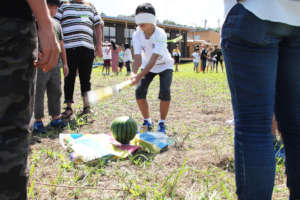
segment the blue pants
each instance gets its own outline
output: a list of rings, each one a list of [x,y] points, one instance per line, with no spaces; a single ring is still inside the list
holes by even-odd
[[[286,163],[287,185],[290,191],[290,200],[300,199],[300,82],[300,27],[291,26],[284,24],[261,20],[244,8],[241,4],[237,4],[231,10],[223,26],[222,33],[222,49],[226,66],[228,80],[231,93],[235,124],[235,171],[236,177],[237,193],[239,200],[271,200],[274,183],[275,167],[275,161],[273,148],[271,131],[272,115],[275,113],[283,139],[286,152]]]
[[[207,62],[207,60],[205,59],[201,59],[202,66],[202,70],[204,73],[206,68]]]

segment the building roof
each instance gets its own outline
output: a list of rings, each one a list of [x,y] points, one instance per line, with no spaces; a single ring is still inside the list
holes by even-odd
[[[117,17],[102,15],[101,16],[103,20],[104,21],[121,22],[126,22],[131,24],[135,24],[135,18],[130,16],[115,16]],[[192,27],[183,25],[179,25],[165,24],[159,23],[156,25],[166,28],[178,29],[183,30],[189,31],[195,28]]]

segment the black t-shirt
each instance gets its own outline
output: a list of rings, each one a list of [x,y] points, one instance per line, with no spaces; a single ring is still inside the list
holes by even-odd
[[[217,48],[219,49],[215,49],[213,52],[214,55],[216,55],[216,59],[219,60],[221,60],[222,56],[222,52],[221,49]]]
[[[0,7],[0,15],[1,17],[16,18],[20,18],[26,20],[33,20],[33,17],[31,9],[28,4],[26,0],[1,0]]]
[[[202,60],[206,60],[207,59],[208,51],[205,49],[203,49],[201,53],[201,56],[200,56]]]
[[[217,54],[217,59],[220,60],[222,59],[222,53],[221,49],[217,49],[216,56]]]

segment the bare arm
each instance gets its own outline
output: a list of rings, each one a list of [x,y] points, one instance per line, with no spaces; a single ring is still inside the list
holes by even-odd
[[[152,54],[152,55],[149,62],[148,63],[145,68],[146,69],[144,69],[137,75],[135,79],[132,83],[134,85],[138,83],[148,72],[152,69],[160,55],[156,54]]]
[[[102,35],[101,28],[101,24],[97,24],[95,27],[95,33],[97,42],[96,45],[96,53],[98,57],[102,57],[103,56],[102,53]]]
[[[48,71],[57,64],[59,53],[59,49],[58,45],[51,21],[51,18],[45,0],[27,0],[27,1],[33,12],[36,18],[38,25],[39,29],[38,30],[38,34],[40,41],[40,47],[42,52],[41,53],[39,57],[39,61],[34,64],[38,67],[42,67],[44,71]]]
[[[63,69],[64,73],[64,77],[66,77],[68,75],[69,71],[67,61],[66,51],[64,46],[64,42],[62,39],[60,42],[61,51],[62,55]]]
[[[134,55],[133,68],[132,66],[133,70],[133,73],[136,74],[138,70],[141,65],[142,61],[141,63],[142,59],[140,54],[136,55]]]

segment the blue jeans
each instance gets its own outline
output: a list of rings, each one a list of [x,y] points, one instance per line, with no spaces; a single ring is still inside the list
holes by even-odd
[[[274,183],[275,169],[275,162],[271,132],[272,115],[275,113],[282,136],[286,152],[286,163],[287,185],[290,191],[290,200],[300,199],[300,85],[300,27],[291,26],[284,24],[261,20],[244,8],[241,4],[237,4],[231,10],[222,28],[222,49],[226,65],[228,81],[231,93],[235,124],[235,171],[236,177],[237,193],[239,200],[271,200]]]

